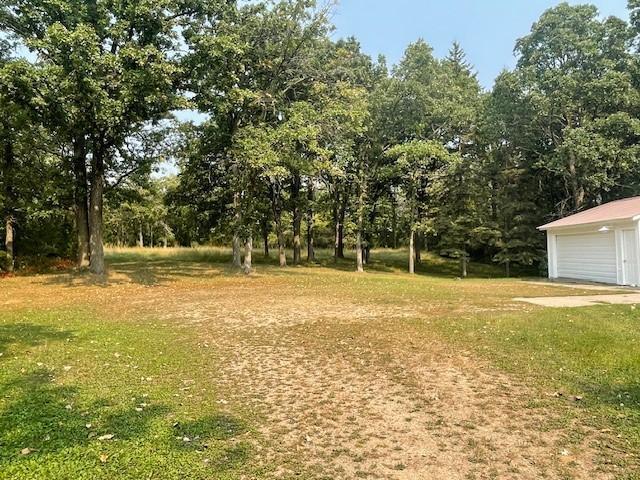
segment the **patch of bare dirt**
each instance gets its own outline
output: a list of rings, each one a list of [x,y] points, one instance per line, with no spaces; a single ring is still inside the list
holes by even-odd
[[[552,429],[548,410],[527,407],[527,401],[537,395],[508,378],[469,359],[461,365],[445,358],[421,365],[409,358],[395,358],[390,362],[379,352],[366,352],[350,343],[342,347],[334,345],[329,351],[317,347],[314,340],[306,345],[281,336],[276,345],[264,344],[254,335],[228,347],[224,380],[240,401],[249,403],[265,416],[261,432],[270,446],[260,455],[265,465],[277,465],[282,478],[313,475],[330,478],[447,479],[488,478],[589,478],[593,472],[596,454],[585,441],[568,446],[562,429]],[[433,343],[431,354],[443,347]]]

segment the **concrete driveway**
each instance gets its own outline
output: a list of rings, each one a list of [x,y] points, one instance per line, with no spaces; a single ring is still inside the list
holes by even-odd
[[[628,304],[626,305],[640,304],[640,293],[630,293],[626,294],[618,294],[598,295],[576,296],[542,297],[526,298],[522,297],[516,298],[513,300],[547,307],[557,308],[578,307],[582,307],[609,304]]]
[[[515,301],[524,302],[545,307],[560,308],[582,307],[598,305],[615,304],[622,304],[629,305],[640,304],[640,290],[628,287],[588,283],[581,283],[573,281],[555,281],[551,282],[546,280],[537,280],[533,281],[525,281],[524,283],[540,285],[541,283],[550,286],[579,289],[583,291],[588,290],[603,292],[601,294],[568,296],[542,297],[535,297],[531,298],[523,297],[514,298]]]

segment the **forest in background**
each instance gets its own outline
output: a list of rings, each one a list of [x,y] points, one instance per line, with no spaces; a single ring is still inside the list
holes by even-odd
[[[330,17],[334,5],[302,0],[241,2],[218,0],[5,0],[0,3],[0,201],[2,245],[0,263],[6,271],[42,256],[68,257],[97,274],[105,273],[104,245],[233,245],[233,267],[251,272],[253,250],[273,251],[282,265],[314,260],[314,248],[333,248],[337,259],[353,248],[358,270],[364,270],[372,247],[409,247],[408,268],[413,272],[423,250],[459,259],[463,271],[468,260],[495,262],[510,270],[514,265],[545,268],[545,236],[535,228],[545,222],[612,200],[640,194],[640,69],[640,0],[629,0],[630,20],[600,17],[595,6],[562,4],[546,11],[514,47],[518,66],[499,75],[491,91],[483,91],[461,45],[453,44],[446,58],[437,58],[423,39],[408,46],[400,63],[390,66],[363,53],[357,39],[332,40]],[[200,124],[177,122],[174,112],[188,109],[207,115]],[[154,172],[169,161],[178,164],[178,175],[159,178]]]

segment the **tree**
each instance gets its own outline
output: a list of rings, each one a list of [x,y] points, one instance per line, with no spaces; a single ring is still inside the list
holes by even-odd
[[[442,145],[435,141],[414,141],[393,147],[386,152],[389,157],[396,159],[396,169],[407,204],[409,227],[409,273],[415,273],[415,237],[421,221],[418,210],[419,204],[418,200],[422,192],[429,188],[434,174],[444,163],[449,161],[450,155]]]
[[[536,129],[536,141],[528,146],[530,155],[536,158],[539,167],[549,172],[560,181],[558,191],[563,192],[562,196],[554,199],[559,205],[558,213],[565,214],[594,205],[619,194],[621,179],[637,170],[637,164],[632,158],[636,148],[633,142],[636,130],[635,115],[638,110],[637,88],[634,82],[634,66],[636,62],[631,53],[633,34],[625,22],[614,17],[600,21],[596,7],[588,5],[572,6],[564,3],[545,12],[529,34],[518,41],[515,48],[519,58],[516,72],[523,92],[535,111],[531,126]]]
[[[120,246],[131,246],[136,244],[140,247],[148,246],[153,247],[158,244],[166,246],[175,239],[170,223],[169,213],[165,200],[168,190],[175,181],[172,177],[157,179],[151,178],[147,173],[136,177],[129,177],[115,195],[110,195],[105,206],[105,221],[106,233],[105,237],[108,242]]]
[[[21,202],[21,188],[34,180],[29,174],[34,171],[32,162],[37,162],[37,151],[47,144],[46,134],[39,128],[38,121],[39,111],[42,105],[42,99],[37,90],[39,81],[37,71],[24,60],[12,60],[4,57],[0,66],[0,156],[2,192],[3,215],[5,235],[5,269],[13,272],[15,263],[16,228],[18,207]]]
[[[543,258],[543,238],[535,228],[543,222],[543,213],[547,207],[544,192],[541,192],[540,172],[526,147],[536,140],[530,121],[534,115],[533,104],[521,93],[518,76],[510,72],[502,72],[496,81],[493,90],[484,103],[479,135],[482,151],[479,155],[479,167],[477,183],[480,197],[479,204],[486,207],[479,212],[481,224],[475,227],[473,234],[491,259],[505,266],[506,274],[510,275],[511,265],[517,264],[528,266]]]
[[[85,146],[90,154],[91,173],[89,185],[88,212],[90,268],[96,274],[104,274],[103,229],[102,214],[105,183],[120,161],[118,152],[130,134],[148,122],[156,121],[166,116],[168,111],[180,105],[175,79],[180,71],[176,59],[179,48],[177,33],[194,15],[205,11],[205,4],[197,2],[174,2],[163,0],[150,3],[140,0],[109,2],[65,0],[41,6],[38,1],[5,1],[0,17],[1,26],[21,39],[28,48],[37,53],[47,67],[51,85],[60,86],[57,99],[65,103],[57,111],[66,111],[64,131],[71,137],[79,166]],[[76,172],[78,204],[84,203],[81,167]]]
[[[234,265],[240,267],[240,239],[246,226],[241,209],[242,184],[237,181],[248,176],[240,169],[250,164],[239,162],[233,155],[235,145],[246,143],[248,134],[255,133],[257,142],[261,143],[264,129],[269,137],[294,103],[304,100],[313,82],[314,73],[310,61],[314,48],[327,31],[328,8],[317,8],[313,0],[284,0],[271,5],[264,3],[246,4],[231,12],[219,22],[204,24],[189,29],[186,38],[191,50],[186,62],[192,70],[194,82],[191,87],[195,94],[194,103],[203,111],[211,113],[211,131],[216,131],[217,141],[201,140],[215,149],[210,151],[212,158],[222,158],[226,163],[226,169],[235,180],[229,184],[234,188],[230,214],[234,218],[233,225]],[[281,216],[284,208],[283,197],[288,176],[278,169],[278,174],[269,177],[275,224],[279,230],[280,265],[286,265],[282,232]],[[222,69],[210,68],[222,56],[226,62]],[[300,222],[299,212],[296,216],[296,230]],[[292,182],[294,196],[298,182]],[[236,139],[240,134],[243,138],[239,143]],[[296,251],[299,259],[299,247]]]

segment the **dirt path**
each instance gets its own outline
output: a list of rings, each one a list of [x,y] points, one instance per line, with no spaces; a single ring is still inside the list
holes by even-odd
[[[250,403],[266,416],[261,431],[268,445],[278,445],[277,449],[267,448],[261,459],[267,465],[276,464],[281,478],[292,478],[301,473],[329,478],[459,479],[478,478],[588,478],[593,470],[593,451],[584,443],[568,447],[563,429],[554,430],[547,411],[526,406],[535,394],[505,376],[477,364],[476,359],[444,358],[422,363],[422,355],[400,355],[391,361],[348,340],[326,352],[312,341],[302,346],[282,332],[276,345],[260,341],[262,337],[273,338],[274,331],[262,331],[228,346],[224,381],[242,388],[232,389],[238,400]],[[444,353],[443,346],[432,344],[429,354]]]
[[[177,328],[195,331],[199,343],[213,350],[222,373],[210,379],[225,402],[254,413],[259,425],[255,445],[255,461],[264,466],[265,478],[491,479],[594,478],[613,478],[599,469],[594,435],[579,428],[544,406],[544,395],[489,367],[466,352],[453,351],[437,339],[418,335],[406,319],[437,318],[445,308],[456,311],[446,299],[409,307],[403,301],[376,303],[348,295],[329,295],[322,289],[310,290],[293,277],[250,281],[231,278],[220,283],[176,281],[153,287],[116,283],[106,287],[40,279],[29,293],[22,287],[3,299],[6,305],[74,304],[102,291],[96,308],[122,317],[149,318]],[[512,304],[503,302],[505,308],[514,309]]]

